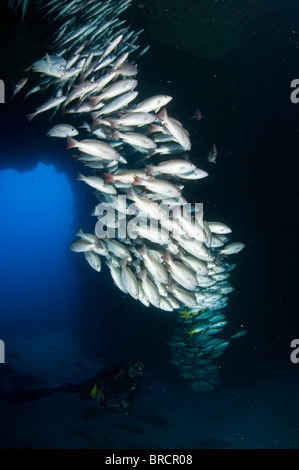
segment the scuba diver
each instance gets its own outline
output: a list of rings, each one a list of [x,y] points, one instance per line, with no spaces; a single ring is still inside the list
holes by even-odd
[[[102,409],[109,412],[114,412],[126,410],[137,395],[139,391],[141,375],[143,375],[144,367],[143,363],[139,362],[132,363],[117,363],[111,367],[102,369],[92,378],[77,384],[67,384],[63,386],[36,390],[22,390],[13,392],[10,397],[6,396],[7,400],[22,403],[32,401],[52,394],[57,392],[62,393],[79,393],[79,399],[92,399],[97,401]]]
[[[79,384],[80,388],[80,399],[89,398],[96,399],[99,403],[102,409],[106,411],[120,411],[126,409],[138,394],[140,385],[140,379],[143,374],[144,366],[140,361],[133,364],[124,364],[120,363],[116,364],[112,367],[104,369],[97,374],[91,382],[91,380]],[[82,385],[83,384],[84,388],[82,391]]]

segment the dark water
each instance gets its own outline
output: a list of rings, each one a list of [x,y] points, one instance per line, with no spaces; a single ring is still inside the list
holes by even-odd
[[[44,54],[46,38],[37,27],[37,16],[33,11],[25,23],[1,7],[1,76],[7,87],[7,102],[0,105],[1,170],[0,174],[1,248],[0,337],[5,343],[5,364],[0,364],[0,388],[6,391],[15,388],[53,386],[86,379],[103,366],[118,360],[142,360],[146,366],[141,396],[136,400],[134,416],[99,416],[98,410],[73,396],[69,399],[56,395],[17,409],[1,405],[4,427],[1,447],[113,448],[298,448],[298,411],[297,398],[299,365],[290,361],[290,342],[299,336],[297,303],[298,255],[298,130],[299,106],[290,101],[290,82],[299,76],[298,46],[299,42],[298,5],[294,2],[255,2],[255,12],[258,6],[259,22],[250,27],[253,14],[251,2],[239,15],[237,5],[229,3],[236,18],[248,24],[244,39],[219,56],[205,55],[170,47],[162,37],[170,33],[161,30],[161,41],[150,36],[150,14],[136,3],[128,16],[134,28],[145,26],[144,43],[151,43],[151,49],[139,62],[138,87],[141,99],[161,92],[175,97],[168,108],[189,130],[192,142],[192,160],[209,172],[211,178],[186,186],[184,194],[188,200],[203,201],[206,218],[224,221],[233,229],[234,239],[246,243],[246,249],[236,256],[237,268],[230,276],[235,289],[224,312],[228,322],[223,334],[228,337],[244,325],[249,334],[232,343],[220,359],[222,384],[213,392],[202,393],[191,391],[171,364],[167,341],[174,325],[172,315],[144,307],[114,288],[106,268],[100,275],[90,268],[82,256],[72,253],[68,248],[74,233],[81,225],[85,231],[92,231],[93,221],[89,215],[94,205],[94,195],[75,179],[78,171],[65,151],[63,140],[46,138],[45,131],[50,127],[46,115],[26,123],[25,116],[38,102],[9,101],[9,87],[22,76],[22,69]],[[214,141],[218,150],[217,165],[209,164],[206,158]],[[221,24],[213,41],[220,46],[222,36],[233,24]],[[200,121],[188,119],[198,107],[206,117]],[[50,35],[53,26],[41,23]],[[15,431],[27,427],[27,434]],[[31,31],[35,39],[32,46]]]

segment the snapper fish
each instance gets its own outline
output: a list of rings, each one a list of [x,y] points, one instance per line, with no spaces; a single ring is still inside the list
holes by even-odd
[[[75,127],[69,124],[57,124],[50,129],[48,130],[47,135],[53,137],[58,137],[63,138],[68,136],[72,137],[78,135],[79,133]]]
[[[60,78],[64,75],[66,67],[66,60],[62,57],[45,54],[45,58],[39,60],[33,63],[26,71],[31,70],[34,72],[40,72],[48,76],[53,77]]]
[[[117,192],[114,186],[105,184],[104,180],[102,178],[94,176],[85,176],[81,174],[77,175],[77,180],[85,182],[88,185],[92,187],[98,191],[104,193],[113,194],[117,194]]]
[[[116,75],[116,77],[120,76],[125,77],[131,77],[135,76],[138,72],[138,71],[137,67],[133,64],[127,63],[129,62],[125,62],[119,66],[115,68],[113,68],[107,71],[114,71]]]
[[[77,148],[84,153],[91,155],[100,159],[107,160],[119,160],[120,157],[118,151],[116,150],[108,144],[104,142],[91,139],[86,139],[81,141],[77,141],[71,137],[67,136],[67,149]]]
[[[167,284],[168,282],[168,274],[162,262],[150,256],[147,250],[146,244],[144,244],[138,251],[144,261],[145,266],[150,274],[152,275],[154,279],[155,279],[163,284]]]
[[[119,139],[126,143],[138,148],[147,149],[152,149],[156,148],[156,143],[151,139],[143,134],[134,132],[130,132],[122,133],[118,131],[115,131],[112,136],[113,139]]]
[[[115,97],[116,96],[134,89],[137,85],[137,80],[130,78],[132,79],[120,80],[113,83],[113,84],[102,90],[101,94],[97,97],[96,98],[98,101],[110,99]],[[88,99],[93,100],[95,100],[95,96]]]
[[[133,183],[134,186],[142,186],[151,191],[160,195],[164,195],[168,197],[181,197],[182,195],[180,189],[172,183],[166,180],[156,179],[152,178],[152,179],[145,180],[137,176],[136,176]]]
[[[167,104],[173,99],[171,96],[165,95],[155,95],[143,101],[137,105],[135,109],[129,110],[129,112],[144,112],[148,113],[154,111],[157,113],[160,109],[161,108]]]
[[[29,114],[26,115],[28,121],[30,122],[34,117],[40,113],[47,111],[55,107],[55,108],[65,101],[66,97],[67,96],[63,96],[55,98],[49,100],[41,106],[36,109],[33,113]]]
[[[220,249],[219,248],[219,253],[222,254],[226,255],[235,254],[239,253],[245,246],[246,245],[240,242],[234,242]]]
[[[162,122],[163,124],[173,137],[174,140],[181,145],[184,150],[190,150],[191,148],[191,143],[189,138],[188,133],[178,121],[172,119],[168,116],[166,108],[163,108],[157,116]]]
[[[100,258],[98,254],[93,252],[94,251],[86,251],[85,250],[84,255],[88,263],[92,268],[98,272],[102,271],[101,270],[101,262]]]
[[[228,234],[232,232],[231,228],[229,227],[225,224],[221,222],[216,222],[212,221],[207,223],[210,230],[213,234]]]
[[[162,162],[158,165],[145,165],[147,170],[146,174],[150,177],[153,173],[164,174],[169,174],[169,175],[186,173],[193,172],[196,168],[194,164],[186,160],[175,159],[177,160],[170,160]]]
[[[140,280],[141,280],[142,284],[142,290],[146,297],[152,305],[158,308],[160,307],[161,299],[161,297],[157,288],[154,283],[150,280],[147,274],[147,270],[145,269],[141,271],[137,275]]]
[[[127,260],[128,259],[124,258],[120,260],[121,270],[121,276],[123,284],[128,293],[135,299],[139,299],[139,284],[135,276],[132,271],[127,265]]]
[[[156,116],[153,114],[148,113],[144,112],[138,112],[134,113],[127,113],[122,116],[118,118],[109,118],[106,120],[110,123],[112,130],[116,127],[135,126],[139,127],[144,126],[150,124],[156,120]]]

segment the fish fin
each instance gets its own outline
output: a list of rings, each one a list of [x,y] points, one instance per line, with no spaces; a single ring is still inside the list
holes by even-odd
[[[146,176],[152,176],[152,174],[155,170],[156,167],[153,165],[145,165],[146,169]]]
[[[162,257],[163,261],[164,261],[168,264],[172,261],[172,257],[170,253],[168,252],[170,251],[166,251],[166,252]]]
[[[137,249],[138,253],[143,257],[147,254],[147,249],[145,243],[141,248]]]
[[[145,268],[143,269],[137,273],[137,277],[141,280],[145,279],[147,276],[147,269]]]
[[[85,180],[85,176],[79,173],[76,179],[79,181],[84,181]]]
[[[128,256],[123,257],[125,258],[119,259],[119,263],[121,267],[126,267],[127,263]]]
[[[100,97],[90,97],[87,99],[91,102],[92,106],[95,106],[100,103]]]
[[[161,132],[162,127],[156,124],[151,124],[149,129],[149,133]]]
[[[135,176],[133,183],[133,185],[144,185],[145,181],[141,178],[137,176]]]
[[[90,125],[85,121],[84,120],[83,125],[77,127],[80,128],[84,128],[89,131],[90,131]]]
[[[136,201],[137,197],[137,196],[133,188],[130,188],[130,189],[126,195],[126,198],[133,201]]]
[[[119,131],[115,130],[114,132],[113,130],[112,136],[112,140],[120,140],[122,139],[122,135]]]
[[[106,118],[107,121],[110,125],[112,130],[114,130],[117,125],[117,120],[115,119],[110,118]]]
[[[46,52],[45,54],[45,58],[48,65],[49,67],[51,64],[50,57]]]
[[[30,113],[32,114],[27,114],[26,117],[29,123],[31,120],[32,120],[35,115],[35,113]]]
[[[131,264],[135,269],[138,269],[140,265],[140,261],[139,259],[135,259]],[[140,272],[139,270],[137,273],[137,277],[138,276],[138,272]]]
[[[80,227],[75,234],[75,236],[81,237],[82,239],[83,231],[81,227]]]
[[[110,173],[103,173],[104,181],[105,184],[114,182],[114,175]]]
[[[90,114],[93,121],[94,121],[100,116],[101,112],[99,111],[94,111],[96,112],[91,112]]]
[[[76,140],[69,136],[67,136],[67,145],[66,149],[69,149],[74,148],[78,146]]]
[[[165,107],[164,108],[163,107],[157,115],[157,119],[158,117],[161,121],[165,121],[168,117],[167,111]]]
[[[183,254],[181,247],[176,255],[176,258],[180,260],[183,260],[184,257]]]

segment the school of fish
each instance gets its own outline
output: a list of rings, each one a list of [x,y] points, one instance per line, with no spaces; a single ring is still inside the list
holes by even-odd
[[[78,172],[78,181],[88,185],[95,194],[96,200],[92,215],[95,219],[94,233],[86,233],[81,227],[76,233],[76,239],[70,245],[71,250],[82,254],[93,269],[100,273],[104,261],[115,285],[124,293],[148,307],[152,306],[176,316],[176,329],[168,340],[174,365],[178,367],[182,377],[196,390],[210,390],[220,382],[218,366],[213,362],[228,346],[229,340],[214,337],[228,323],[223,312],[233,288],[229,282],[230,271],[236,266],[230,257],[243,249],[245,244],[231,240],[232,229],[220,221],[205,221],[202,204],[189,204],[183,196],[184,186],[191,180],[200,180],[208,176],[206,171],[196,166],[189,157],[191,146],[189,133],[175,117],[168,114],[167,105],[173,98],[165,94],[150,96],[142,100],[138,100],[138,59],[147,51],[148,45],[141,50],[138,39],[142,31],[133,32],[119,16],[130,5],[131,0],[52,0],[41,3],[41,12],[59,25],[56,36],[45,56],[35,62],[27,69],[28,75],[15,86],[13,96],[24,88],[25,98],[37,92],[44,97],[42,104],[26,117],[30,121],[41,113],[47,113],[50,119],[63,116],[63,122],[55,124],[47,131],[48,137],[64,138],[71,158],[82,166]],[[235,337],[244,335],[246,330],[236,333]],[[36,81],[36,72],[41,77]]]

